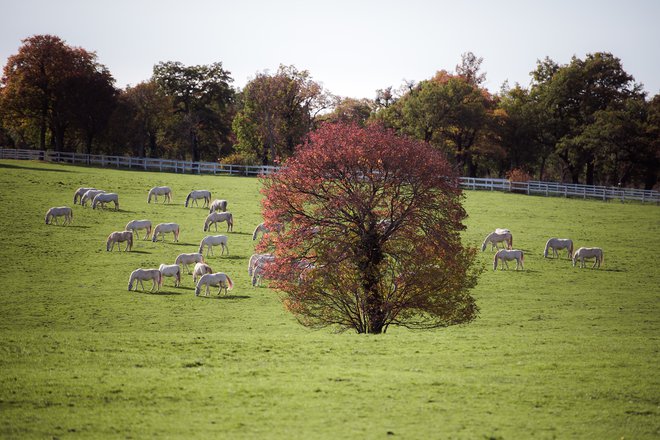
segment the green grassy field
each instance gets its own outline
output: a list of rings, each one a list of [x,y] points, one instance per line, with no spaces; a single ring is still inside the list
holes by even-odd
[[[275,293],[264,287],[252,288],[247,275],[247,260],[253,251],[252,230],[261,220],[257,179],[121,171],[28,162],[0,161],[0,438],[233,438],[576,439],[657,439],[660,435],[660,286],[660,207],[485,192],[467,192],[465,203],[469,216],[464,240],[477,247],[489,231],[505,226],[514,233],[514,247],[525,250],[525,271],[492,271],[492,251],[481,253],[478,261],[486,268],[474,293],[482,312],[473,324],[434,331],[416,332],[394,328],[379,336],[305,330],[283,309]],[[178,253],[197,251],[207,210],[183,207],[184,197],[191,189],[210,189],[214,197],[227,199],[235,220],[234,233],[228,233],[230,255],[210,257],[210,266],[231,276],[236,285],[228,297],[195,297],[191,275],[177,289],[168,277],[160,294],[127,291],[128,275],[136,268],[172,263]],[[105,252],[105,240],[110,231],[121,230],[130,219],[181,223],[180,243],[136,241],[133,253]],[[73,226],[45,226],[43,217],[50,206],[72,205],[73,191],[80,186],[93,186],[120,194],[121,211],[74,207]],[[606,264],[599,270],[573,268],[568,260],[543,259],[544,242],[552,236],[573,238],[577,246],[603,246]],[[148,188],[169,184],[174,190],[174,205],[146,204]]]

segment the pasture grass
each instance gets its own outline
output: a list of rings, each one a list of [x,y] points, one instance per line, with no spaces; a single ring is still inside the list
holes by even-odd
[[[252,230],[261,220],[257,178],[199,176],[116,170],[0,160],[0,369],[0,437],[5,438],[337,438],[558,439],[572,438],[651,439],[660,437],[659,325],[660,273],[656,263],[660,243],[660,208],[656,206],[527,196],[489,192],[466,192],[465,205],[469,214],[464,239],[476,247],[497,226],[512,229],[515,247],[525,252],[525,271],[493,271],[490,249],[478,257],[485,269],[474,292],[481,310],[479,319],[468,325],[424,332],[393,328],[385,336],[306,330],[284,311],[275,293],[264,287],[251,287],[247,274],[247,260],[253,251]],[[178,253],[197,251],[207,210],[183,207],[184,196],[192,189],[211,189],[214,198],[226,198],[235,219],[234,233],[228,232],[230,255],[210,257],[210,266],[231,276],[236,286],[227,297],[194,297],[192,277],[187,275],[179,289],[166,277],[161,293],[127,292],[128,275],[136,268],[172,263]],[[130,219],[181,223],[180,243],[136,241],[132,253],[105,252],[105,240],[110,231],[121,230]],[[120,211],[75,207],[72,226],[45,226],[43,217],[50,206],[72,205],[73,191],[80,186],[93,186],[120,194]],[[551,236],[572,238],[578,246],[601,246],[605,252],[605,266],[599,270],[573,268],[563,252],[561,260],[542,258],[544,243]],[[174,204],[146,204],[148,188],[169,184],[174,190]]]

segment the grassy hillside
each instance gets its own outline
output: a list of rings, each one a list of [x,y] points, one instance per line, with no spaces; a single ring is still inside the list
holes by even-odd
[[[603,438],[651,439],[660,436],[660,381],[657,373],[660,330],[660,272],[656,263],[660,242],[660,208],[656,206],[537,197],[487,192],[466,192],[465,206],[470,215],[464,240],[476,246],[496,227],[507,227],[514,233],[514,247],[525,250],[525,271],[492,271],[492,251],[481,253],[479,262],[486,268],[474,293],[482,312],[473,324],[435,331],[415,332],[394,328],[380,336],[305,330],[284,310],[273,291],[250,286],[246,266],[253,248],[252,231],[261,220],[257,179],[121,171],[28,162],[0,161],[0,355],[0,438],[152,437],[181,438],[496,438],[500,439]],[[178,253],[197,251],[207,210],[183,207],[185,196],[191,189],[210,189],[214,197],[227,199],[235,220],[234,233],[228,233],[230,256],[211,256],[209,265],[232,276],[236,286],[228,297],[195,298],[191,275],[177,289],[168,277],[160,294],[127,291],[128,275],[136,268],[172,263]],[[181,223],[180,243],[139,241],[130,253],[105,252],[105,239],[110,232],[122,229],[129,220],[145,218],[158,222]],[[73,191],[80,186],[93,186],[120,194],[120,211],[75,207],[72,227],[45,226],[43,217],[50,206],[72,205]],[[544,242],[552,236],[573,238],[577,246],[603,246],[606,264],[599,270],[573,268],[568,260],[543,259]],[[174,204],[146,204],[148,188],[169,184],[174,190]]]

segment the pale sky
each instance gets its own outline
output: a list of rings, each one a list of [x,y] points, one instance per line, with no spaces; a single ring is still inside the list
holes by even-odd
[[[512,0],[437,1],[423,0],[306,0],[217,0],[110,0],[0,0],[0,65],[4,66],[8,57],[18,51],[22,39],[37,34],[54,34],[69,44],[96,52],[99,62],[107,66],[121,88],[150,79],[154,65],[162,61],[180,61],[187,66],[220,62],[231,74],[235,87],[243,87],[258,71],[276,71],[280,64],[294,65],[300,70],[308,70],[314,79],[335,95],[374,99],[376,90],[391,86],[397,88],[406,80],[418,81],[432,77],[440,69],[454,71],[462,53],[470,51],[483,58],[482,70],[487,73],[486,88],[496,93],[505,80],[527,86],[538,59],[548,56],[560,64],[569,63],[572,56],[584,58],[587,53],[608,52],[621,59],[624,68],[652,96],[660,92],[660,0],[566,0],[534,1]]]

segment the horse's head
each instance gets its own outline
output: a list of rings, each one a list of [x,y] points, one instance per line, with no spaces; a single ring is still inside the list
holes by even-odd
[[[488,244],[488,239],[485,239],[481,247],[481,251],[485,251],[486,250],[487,242]]]
[[[131,291],[133,286],[133,280],[132,277],[129,281],[128,286],[128,291]]]

